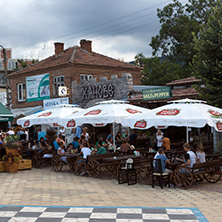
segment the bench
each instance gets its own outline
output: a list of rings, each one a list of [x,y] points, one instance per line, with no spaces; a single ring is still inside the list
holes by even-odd
[[[87,160],[86,160],[82,158],[78,158],[75,162],[74,166],[75,172],[78,175],[85,175],[86,171],[88,172],[88,175],[95,178],[99,176],[101,172],[101,167],[104,166],[109,170],[112,171],[112,168],[109,167],[109,164],[103,162],[103,160],[107,158],[111,158],[118,155],[116,154],[118,153],[107,153],[105,154],[99,154],[91,155],[87,156]]]
[[[186,167],[180,167],[175,170],[173,175],[175,184],[180,188],[184,189],[188,189],[192,186],[194,182],[202,180],[202,176],[207,182],[211,183],[215,183],[219,181],[221,177],[220,162],[220,160],[212,160],[214,161],[209,161],[207,162],[194,164],[192,168]]]

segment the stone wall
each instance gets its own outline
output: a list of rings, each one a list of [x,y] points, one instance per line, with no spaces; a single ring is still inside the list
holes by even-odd
[[[121,74],[121,78],[118,78],[117,75],[112,75],[110,80],[107,79],[107,77],[100,77],[100,81],[98,81],[95,78],[88,81],[82,80],[79,85],[76,81],[72,81],[71,92],[71,96],[72,102],[73,104],[77,104],[81,107],[86,108],[96,104],[96,102],[112,99],[117,100],[122,100],[127,99],[129,90],[132,90],[133,85],[133,81],[132,74],[128,73]]]

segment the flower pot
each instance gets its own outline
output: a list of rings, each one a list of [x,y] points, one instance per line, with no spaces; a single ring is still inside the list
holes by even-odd
[[[6,145],[6,152],[7,154],[12,153],[14,155],[18,154],[18,148],[14,148],[8,147]]]
[[[10,163],[9,161],[6,161],[5,164],[6,171],[9,173],[17,173],[18,171],[19,166],[19,162],[14,162]]]

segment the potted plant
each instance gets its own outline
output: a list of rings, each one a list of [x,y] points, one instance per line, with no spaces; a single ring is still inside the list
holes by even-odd
[[[18,154],[9,153],[3,156],[3,160],[5,163],[5,167],[7,172],[12,173],[17,173],[17,171],[18,173],[19,163],[22,158],[22,156]]]
[[[7,154],[11,153],[15,155],[16,154],[18,154],[18,150],[21,146],[21,143],[19,141],[19,136],[15,135],[10,135],[5,138],[5,141],[4,146],[5,144]]]

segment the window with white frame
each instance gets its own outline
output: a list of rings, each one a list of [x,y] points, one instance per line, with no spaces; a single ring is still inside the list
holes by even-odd
[[[80,80],[84,80],[88,81],[93,78],[93,75],[91,75],[81,74],[80,76]]]
[[[26,87],[25,83],[21,83],[17,85],[17,89],[18,101],[20,102],[21,101],[25,101],[26,99]]]
[[[64,86],[65,85],[64,82],[64,76],[63,75],[61,76],[57,76],[53,78],[53,92],[54,96],[58,96],[58,90],[59,86]]]

